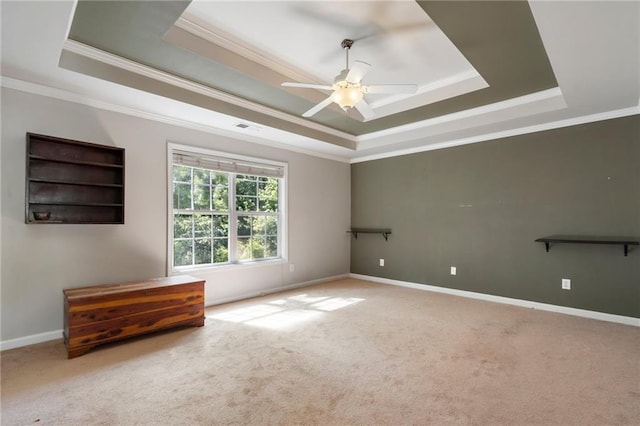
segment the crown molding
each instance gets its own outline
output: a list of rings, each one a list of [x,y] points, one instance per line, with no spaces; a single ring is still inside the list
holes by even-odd
[[[625,117],[635,115],[640,115],[640,105],[622,109],[582,116],[503,131],[490,133],[412,148],[392,151],[381,154],[367,155],[351,158],[327,154],[316,151],[246,134],[188,121],[107,102],[91,97],[52,87],[0,75],[0,87],[52,98],[159,122],[250,142],[330,160],[352,164],[458,146],[526,134],[600,121]]]
[[[204,22],[194,15],[186,12],[174,23],[174,26],[190,33],[211,43],[215,44],[243,57],[251,61],[259,64],[279,73],[287,76],[297,81],[305,81],[320,84],[329,84],[317,76],[307,72],[284,61],[267,52],[258,49],[219,28],[214,28],[208,23]]]
[[[439,80],[419,87],[418,91],[414,95],[398,94],[370,102],[370,106],[374,111],[376,115],[365,122],[402,112],[466,94],[485,88],[490,87],[483,78],[473,70],[469,72],[457,74],[449,78]]]
[[[259,64],[277,73],[297,81],[301,81],[325,85],[330,83],[278,57],[273,53],[260,49],[219,28],[186,11],[175,23],[174,26],[212,44],[219,46],[254,63]],[[358,117],[350,117],[356,120],[365,122],[398,113],[484,88],[490,86],[474,68],[427,84],[421,85],[416,93],[411,95],[402,94],[386,96],[368,103],[375,112],[375,117],[363,120]]]
[[[159,81],[247,109],[314,130],[355,142],[356,139],[354,135],[331,128],[257,103],[249,101],[212,88],[141,64],[67,38],[62,49],[99,62],[141,75]]]
[[[419,86],[417,91],[414,95],[398,94],[390,96],[370,102],[369,104],[373,109],[378,108],[399,102],[416,96],[428,94],[454,85],[459,84],[478,78],[485,80],[474,70],[452,75],[452,76]],[[419,103],[423,105],[447,98],[443,96],[443,98],[432,100],[427,103]],[[488,87],[486,81],[483,86],[478,88]]]
[[[211,125],[207,125],[173,117],[149,112],[144,110],[104,101],[97,98],[79,94],[66,90],[4,76],[0,76],[0,87],[6,88],[83,105],[99,109],[120,113],[131,116],[181,127],[262,145],[266,146],[344,163],[349,163],[349,158],[320,152],[256,136],[242,132],[236,132]]]
[[[429,119],[362,135],[358,137],[358,142],[368,141],[381,138],[395,134],[407,132],[440,124],[479,116],[487,114],[524,106],[538,102],[543,101],[563,98],[562,93],[559,87],[555,87],[550,89],[486,105],[436,117]]]
[[[378,154],[353,158],[350,162],[351,164],[393,157],[439,149],[469,144],[515,136],[572,126],[636,115],[640,115],[640,106],[634,106],[634,107],[577,117],[508,130],[469,137],[407,149],[391,151],[383,154]]]

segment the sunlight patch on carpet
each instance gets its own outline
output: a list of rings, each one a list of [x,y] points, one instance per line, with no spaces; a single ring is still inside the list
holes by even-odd
[[[274,306],[264,305],[262,304],[221,313],[213,316],[211,318],[234,322],[246,322],[257,318],[274,314],[283,311],[284,309]]]
[[[306,310],[287,310],[285,311],[246,322],[246,324],[261,327],[272,329],[287,329],[299,325],[304,322],[310,321],[322,315],[322,312]]]
[[[325,311],[332,311],[366,300],[359,298],[339,298],[332,298],[312,305],[313,308]]]
[[[300,294],[283,299],[279,299],[228,311],[209,316],[209,318],[245,324],[265,328],[281,330],[290,329],[304,323],[318,318],[328,313],[366,300],[361,298],[325,297],[311,297],[306,294]]]

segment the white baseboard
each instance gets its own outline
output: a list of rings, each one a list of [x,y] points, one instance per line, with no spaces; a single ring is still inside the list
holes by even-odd
[[[224,304],[247,299],[294,289],[337,280],[348,278],[349,274],[340,275],[313,280],[302,282],[280,287],[252,292],[245,293],[238,295],[226,298],[215,299],[207,302],[207,307]]]
[[[535,309],[605,321],[640,327],[640,318],[617,315],[587,310],[542,303],[525,300],[492,295],[424,284],[415,283],[352,273],[348,275],[352,278],[381,283],[446,294],[487,301]]]
[[[377,277],[350,273],[292,284],[287,286],[244,294],[228,298],[219,299],[209,302],[207,306],[212,306],[246,299],[250,298],[314,285],[346,278],[353,278],[368,281],[446,294],[535,309],[594,319],[640,327],[640,318],[630,317],[560,306],[524,300],[467,291]],[[63,331],[61,329],[7,340],[0,341],[0,351],[12,349],[62,338]]]
[[[217,299],[208,303],[207,306],[211,306],[250,298],[308,286],[341,279],[348,278],[349,274],[340,275],[302,282],[293,284],[286,286],[245,294],[223,299]],[[47,332],[41,333],[8,340],[0,341],[0,351],[3,351],[16,348],[44,342],[63,338],[63,329]]]
[[[40,333],[23,337],[0,341],[0,351],[3,351],[20,347],[44,342],[58,339],[62,339],[63,335],[63,329],[48,332]]]

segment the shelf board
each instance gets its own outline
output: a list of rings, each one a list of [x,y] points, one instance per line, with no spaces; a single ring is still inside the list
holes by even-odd
[[[92,182],[75,181],[61,180],[49,179],[33,178],[29,178],[30,182],[44,183],[53,184],[74,185],[79,186],[90,186],[99,187],[118,188],[122,188],[125,186],[121,184],[98,183]]]
[[[584,244],[595,244],[618,245],[624,245],[624,256],[628,255],[630,245],[640,245],[640,238],[634,237],[621,237],[599,236],[584,236],[562,235],[551,235],[553,236],[542,237],[535,240],[535,242],[544,242],[547,253],[549,251],[551,243],[561,243]]]
[[[85,224],[102,225],[123,224],[123,222],[105,221],[82,221],[72,222],[51,220],[47,221],[42,221],[30,220],[26,223],[31,224],[41,225],[52,224],[59,224],[72,225]]]
[[[392,233],[391,229],[387,228],[356,228],[354,227],[347,231],[348,233],[352,233],[355,239],[357,239],[359,233],[367,233],[382,234],[386,241],[388,241],[388,235]]]
[[[33,224],[60,224],[65,222],[58,220],[57,220],[29,220],[28,223]]]
[[[56,202],[50,201],[52,202],[29,202],[30,205],[49,205],[72,206],[76,206],[97,207],[122,207],[124,203],[92,203],[70,202]]]
[[[47,157],[36,155],[29,155],[29,159],[34,160],[50,162],[69,164],[84,166],[93,166],[109,168],[117,168],[121,169],[125,166],[121,164],[106,163],[85,161],[72,160],[68,159],[60,159]]]

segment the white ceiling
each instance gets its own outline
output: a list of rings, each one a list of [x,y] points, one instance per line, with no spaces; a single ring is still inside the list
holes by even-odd
[[[360,161],[405,153],[475,142],[505,136],[640,113],[640,1],[571,2],[559,1],[531,1],[530,6],[559,87],[522,97],[359,136],[337,133],[354,141],[355,150],[255,123],[253,128],[242,130],[235,127],[241,119],[63,69],[57,66],[63,47],[70,45],[66,38],[75,7],[75,2],[27,2],[1,1],[2,35],[2,86],[214,132],[220,132],[260,143],[345,161]],[[396,20],[389,10],[415,4],[411,2],[396,2],[384,14],[384,19],[360,10],[338,14],[323,2],[262,2],[268,5],[242,26],[228,24],[234,14],[232,8],[241,6],[242,2],[216,3],[220,15],[216,21],[205,19],[218,31],[230,33],[255,51],[281,55],[284,62],[306,74],[324,81],[336,74],[335,50],[340,56],[339,41],[331,36],[340,20],[353,19],[352,25],[361,26],[363,37],[385,33],[386,24],[407,29],[398,32],[396,41],[389,40],[389,51],[367,52],[366,37],[353,48],[353,59],[381,58],[370,75],[371,83],[394,83],[413,82],[426,85],[463,73],[466,60],[446,59],[447,70],[428,63],[412,68],[413,55],[401,49],[413,49],[414,43],[403,44],[402,37],[413,37],[419,30],[437,34],[437,28],[430,23],[409,21],[404,11]],[[323,40],[309,49],[305,40],[287,40],[287,32],[257,26],[278,24],[272,15],[274,7],[285,8],[275,15],[292,22],[287,26],[281,21],[278,28],[288,29],[300,24]],[[319,24],[317,17],[326,15],[336,17],[325,25]],[[433,55],[448,54],[445,40]],[[278,113],[293,122],[303,122],[299,117]],[[403,72],[400,82],[395,63]],[[357,9],[359,3],[353,2],[347,6]],[[279,49],[289,42],[290,49]],[[301,14],[300,22],[292,18]],[[302,123],[313,128],[315,123]],[[433,49],[431,45],[420,49]]]
[[[331,84],[338,73],[346,67],[345,54],[340,44],[346,33],[355,40],[348,61],[360,60],[371,64],[372,68],[365,78],[366,84],[418,84],[418,92],[414,95],[381,94],[368,96],[368,102],[376,113],[376,118],[396,113],[487,87],[487,83],[417,3],[410,1],[383,1],[275,2],[227,2],[222,8],[219,2],[194,0],[186,9],[177,25],[215,43],[226,47],[287,76],[294,81]]]

